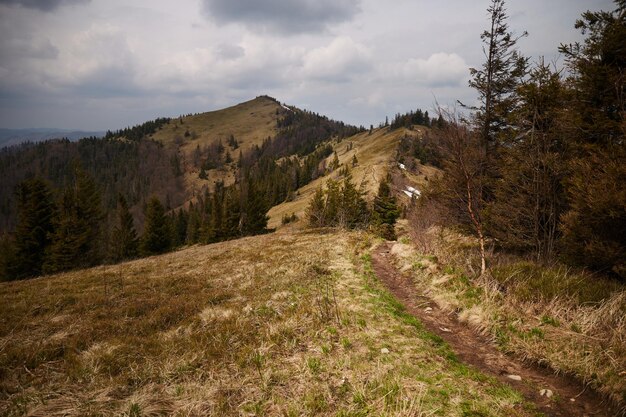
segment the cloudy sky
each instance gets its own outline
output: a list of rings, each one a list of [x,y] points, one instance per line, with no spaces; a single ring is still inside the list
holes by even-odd
[[[479,35],[487,26],[486,0],[176,0],[0,0],[0,128],[50,127],[107,130],[136,124],[152,118],[215,110],[268,93],[279,100],[355,124],[375,124],[392,114],[417,108],[432,109],[436,101],[444,105],[454,103],[456,99],[472,103],[475,94],[467,86],[468,68],[480,66],[484,58]],[[614,9],[611,0],[507,0],[510,28],[517,33],[527,30],[530,35],[519,42],[520,50],[527,56],[558,60],[557,45],[581,39],[573,24],[584,10]]]

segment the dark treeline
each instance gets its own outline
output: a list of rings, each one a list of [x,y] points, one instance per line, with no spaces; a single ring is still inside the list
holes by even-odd
[[[157,118],[157,119],[150,121],[131,127],[124,128],[116,131],[107,131],[105,135],[105,139],[122,138],[133,141],[140,141],[145,137],[155,133],[160,127],[170,122],[171,118]]]
[[[310,112],[296,109],[291,111],[282,111],[282,116],[277,123],[280,130],[278,134],[264,151],[265,156],[280,157],[290,155],[297,155],[301,156],[306,155],[314,151],[318,144],[334,138],[340,139],[354,135],[365,130],[363,127],[358,128],[344,123],[335,121],[326,117]]]
[[[567,73],[560,71],[540,60],[533,65],[515,49],[517,38],[509,31],[503,0],[493,0],[490,9],[492,29],[482,34],[488,58],[481,68],[473,69],[470,84],[479,93],[480,105],[474,109],[472,119],[465,123],[449,113],[450,123],[432,133],[438,136],[432,154],[438,154],[445,173],[433,197],[447,208],[446,221],[454,217],[480,239],[483,271],[485,267],[485,245],[488,239],[503,249],[529,255],[539,262],[550,262],[558,258],[572,265],[582,266],[626,279],[626,194],[624,184],[626,176],[626,102],[624,94],[626,64],[626,0],[615,0],[617,7],[613,12],[586,12],[575,25],[586,37],[581,44],[561,45],[560,52],[565,56]]]
[[[49,181],[53,189],[62,190],[71,182],[73,165],[77,161],[96,182],[100,188],[103,208],[107,213],[115,210],[119,194],[124,195],[130,206],[138,205],[142,206],[153,193],[170,201],[172,207],[182,203],[184,196],[177,170],[172,165],[172,152],[164,148],[160,143],[149,140],[134,142],[110,139],[84,138],[77,142],[71,142],[67,140],[57,140],[38,143],[27,143],[0,150],[0,193],[3,197],[0,203],[0,234],[9,232],[15,227],[17,218],[16,196],[14,191],[20,182],[27,178],[40,177]]]
[[[437,120],[431,120],[428,111],[422,111],[420,108],[415,111],[411,111],[407,113],[403,114],[398,113],[394,117],[389,127],[391,129],[397,129],[402,127],[409,128],[413,125],[418,125],[430,127],[432,122],[436,124]]]

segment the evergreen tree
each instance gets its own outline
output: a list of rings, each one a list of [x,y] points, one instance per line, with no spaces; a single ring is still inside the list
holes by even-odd
[[[389,240],[395,240],[396,236],[395,233],[394,226],[400,214],[399,210],[397,206],[395,197],[392,193],[389,184],[389,176],[383,181],[381,181],[376,197],[374,198],[372,212],[372,222],[376,231],[383,237]]]
[[[200,242],[200,232],[201,222],[200,215],[197,208],[190,202],[186,234],[186,244],[194,244]]]
[[[178,210],[177,214],[173,215],[172,223],[173,227],[172,234],[173,236],[172,241],[174,247],[178,247],[184,245],[187,241],[187,234],[188,228],[189,214],[182,208]]]
[[[14,241],[11,235],[5,234],[0,236],[0,281],[8,281],[16,278],[12,273],[11,268],[16,265]]]
[[[326,183],[325,197],[324,212],[325,226],[337,226],[338,220],[338,214],[340,209],[341,201],[341,191],[340,184],[336,181],[330,178]]]
[[[82,231],[86,236],[86,244],[81,249],[84,264],[91,266],[95,265],[101,262],[103,254],[102,251],[102,237],[104,214],[102,208],[100,190],[91,176],[78,165],[74,169],[75,181],[75,194],[78,206],[78,214],[83,218],[86,223]]]
[[[120,193],[118,200],[118,223],[113,230],[111,243],[113,260],[118,261],[135,258],[138,254],[139,240],[134,226],[133,217],[129,210],[128,205],[125,198]]]
[[[344,228],[352,229],[365,226],[368,221],[368,213],[367,204],[363,197],[364,192],[358,189],[352,181],[352,176],[348,170],[343,181],[340,191],[339,206],[337,211],[336,220],[337,225]]]
[[[573,264],[589,266],[596,270],[611,271],[626,281],[626,194],[623,187],[626,164],[626,101],[624,93],[626,62],[626,0],[615,0],[616,9],[611,12],[586,12],[575,25],[586,36],[583,43],[561,47],[572,75],[568,81],[573,91],[573,98],[569,104],[574,111],[568,112],[572,143],[569,150],[571,155],[567,165],[569,174],[565,183],[569,209],[562,219],[561,229],[563,233],[562,246],[565,258]]]
[[[616,9],[610,12],[602,11],[594,12],[586,11],[574,26],[586,36],[582,44],[562,45],[559,49],[565,56],[571,75],[569,82],[573,88],[574,98],[569,104],[575,111],[571,113],[576,119],[571,121],[577,125],[577,141],[584,144],[611,145],[623,143],[625,110],[626,106],[624,93],[626,60],[626,4],[626,0],[615,0]]]
[[[55,231],[53,237],[53,242],[46,252],[46,259],[42,269],[46,273],[54,273],[62,271],[69,270],[83,266],[79,255],[81,247],[87,245],[83,222],[79,216],[78,204],[75,196],[71,191],[66,189],[62,197],[59,211],[55,223]]]
[[[569,211],[562,217],[561,228],[563,235],[561,243],[565,259],[572,264],[591,267],[592,269],[615,274],[626,282],[626,191],[623,181],[626,176],[626,150],[622,148],[617,150],[595,152],[584,159],[577,159],[569,165],[573,175],[567,179],[567,194],[570,204]]]
[[[141,240],[141,253],[147,256],[166,252],[171,249],[171,236],[169,224],[164,207],[157,197],[153,196],[149,201],[146,210],[146,215],[145,230]]]
[[[240,191],[235,187],[230,187],[226,193],[224,203],[224,218],[222,226],[222,236],[226,239],[240,237],[242,233],[241,220],[242,217],[240,199]]]
[[[565,206],[562,184],[565,174],[562,111],[562,104],[565,98],[565,92],[558,73],[554,73],[547,65],[540,63],[530,73],[529,80],[518,89],[520,105],[511,115],[513,124],[517,127],[507,139],[507,146],[501,149],[501,157],[498,169],[499,180],[494,185],[494,200],[489,203],[487,221],[489,233],[511,249],[526,251],[532,250],[537,261],[550,261],[555,253],[558,234],[558,223]]]
[[[320,186],[316,191],[312,198],[306,211],[306,216],[310,227],[322,227],[326,226],[325,211],[325,196],[323,188]]]
[[[22,182],[17,188],[18,223],[14,236],[14,252],[12,265],[8,265],[8,275],[12,278],[23,278],[42,274],[46,251],[51,243],[51,236],[55,230],[53,221],[56,213],[56,209],[50,188],[46,182],[39,178],[33,178]]]
[[[243,233],[249,235],[262,233],[267,230],[267,224],[268,220],[267,211],[268,209],[262,193],[258,190],[253,181],[249,180],[247,186],[247,194],[246,203],[242,211],[245,215],[245,218],[243,222]]]
[[[486,60],[480,69],[471,68],[470,73],[472,78],[468,85],[478,91],[480,106],[476,115],[476,122],[484,146],[487,151],[487,159],[496,150],[500,132],[507,127],[507,114],[516,107],[515,89],[526,74],[527,60],[515,48],[519,38],[509,31],[504,0],[491,0],[491,6],[487,9],[490,16],[490,28],[482,33],[481,38],[485,45],[484,49]],[[528,36],[525,31],[521,36]]]
[[[210,198],[211,203],[205,203],[206,208],[210,209],[209,217],[207,217],[208,223],[206,233],[207,238],[206,242],[209,243],[218,242],[224,240],[223,230],[224,216],[224,211],[225,189],[224,184],[221,180],[215,183],[214,190]]]
[[[43,272],[50,273],[93,266],[101,262],[102,258],[102,229],[103,213],[101,207],[99,190],[92,178],[76,163],[73,169],[73,179],[69,186],[65,189],[55,223],[55,230],[52,244],[49,248]]]

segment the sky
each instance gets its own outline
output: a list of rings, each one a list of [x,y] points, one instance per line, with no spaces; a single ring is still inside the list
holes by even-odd
[[[377,124],[388,116],[418,108],[433,112],[437,104],[452,107],[457,100],[474,104],[476,93],[468,87],[469,67],[479,67],[485,61],[479,34],[488,27],[487,0],[175,0],[0,0],[0,128],[25,128],[42,127],[93,130],[113,130],[160,117],[209,111],[223,108],[264,95],[356,125]],[[583,39],[573,24],[585,10],[613,10],[611,0],[507,0],[508,25],[514,33],[530,32],[517,43],[521,53],[535,61],[540,57],[562,64],[557,46]]]

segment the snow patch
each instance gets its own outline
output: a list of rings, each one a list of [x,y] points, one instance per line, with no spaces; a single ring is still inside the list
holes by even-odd
[[[421,191],[413,187],[409,186],[408,185],[404,191],[402,192],[410,198],[414,198],[412,197],[419,198],[421,195]]]
[[[399,168],[403,170],[406,170],[406,166],[402,163],[398,163]]]

